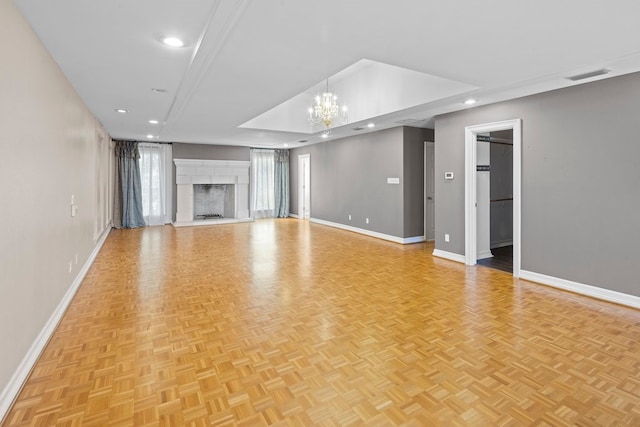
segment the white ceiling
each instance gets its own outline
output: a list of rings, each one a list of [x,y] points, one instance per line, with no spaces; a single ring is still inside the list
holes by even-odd
[[[321,127],[311,128],[307,121],[306,107],[312,103],[313,94],[330,79],[331,87],[349,107],[349,122],[335,127],[330,138],[352,135],[359,126],[372,120],[378,130],[408,122],[415,126],[432,126],[434,115],[469,108],[461,102],[472,96],[481,105],[576,84],[565,77],[606,67],[612,72],[583,82],[640,71],[640,2],[636,0],[595,1],[591,0],[548,0],[526,1],[502,0],[403,0],[391,2],[382,0],[100,0],[14,0],[82,98],[114,138],[142,140],[151,132],[158,141],[277,147],[303,145],[296,141],[320,142]],[[170,48],[159,42],[165,35],[178,35],[188,43],[185,48]],[[377,79],[383,73],[397,74],[395,79]],[[160,125],[149,125],[148,119],[159,119]],[[128,110],[127,115],[114,112],[120,107]],[[164,89],[164,93],[153,92],[151,88]],[[372,64],[380,69],[371,73]]]

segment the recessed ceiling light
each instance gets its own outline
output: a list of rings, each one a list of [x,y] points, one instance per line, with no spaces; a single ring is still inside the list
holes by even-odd
[[[374,123],[368,123],[367,126],[368,128],[372,128],[376,126],[375,125]]]
[[[116,109],[115,111],[119,113],[124,114],[128,112],[128,110],[124,109]]]
[[[167,91],[166,89],[160,88],[151,88],[152,92],[159,93],[166,93]]]
[[[148,134],[145,136],[149,139],[153,139],[154,137],[155,136],[151,134]]]
[[[327,137],[328,139],[328,135],[327,133],[323,133],[321,136],[321,137],[326,139]]]
[[[463,103],[466,105],[472,105],[476,103],[478,101],[474,99],[468,99]]]
[[[148,123],[153,124],[157,124],[160,122],[157,120],[151,119],[153,120],[149,120]]]
[[[288,147],[288,144],[286,143],[282,145],[285,147]]]
[[[173,47],[184,47],[184,43],[181,39],[174,37],[163,37],[162,42],[166,45]]]

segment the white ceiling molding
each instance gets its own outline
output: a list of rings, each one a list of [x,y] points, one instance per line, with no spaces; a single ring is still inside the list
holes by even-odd
[[[239,0],[232,2],[223,2],[216,0],[213,4],[210,16],[193,53],[173,102],[166,116],[165,121],[178,120],[196,92],[198,91],[203,80],[210,71],[218,54],[224,45],[235,24],[249,4],[249,0]]]
[[[338,126],[345,126],[356,122],[369,120],[390,113],[403,111],[409,108],[427,104],[434,101],[479,89],[474,86],[411,70],[366,59],[362,59],[329,78],[329,88],[332,93],[337,94],[341,106],[347,106],[349,111],[349,120],[345,123],[338,122]],[[326,82],[322,82],[241,125],[242,128],[262,129],[289,132],[308,133],[317,133],[325,130],[323,123],[313,126],[304,120],[308,108],[313,102],[313,98],[326,90]]]

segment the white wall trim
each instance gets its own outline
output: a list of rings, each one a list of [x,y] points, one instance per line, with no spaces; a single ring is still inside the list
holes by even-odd
[[[414,236],[416,237],[403,238],[402,241],[403,244],[409,244],[425,242],[426,241],[425,236]]]
[[[477,259],[479,260],[483,259],[492,258],[493,256],[492,252],[489,250],[485,251],[481,251],[477,253]]]
[[[491,242],[491,249],[504,247],[513,245],[513,240],[503,240],[505,241],[501,241]]]
[[[299,219],[299,215],[298,214],[290,213],[289,212],[289,217]]]
[[[315,218],[309,218],[310,222],[316,223],[357,233],[393,242],[401,244],[409,244],[413,243],[424,242],[424,236],[418,236],[403,238],[386,234],[373,231],[350,226],[338,223],[323,220]]]
[[[477,154],[477,134],[512,129],[513,133],[513,256],[513,274],[516,278],[520,276],[521,260],[521,186],[522,164],[522,119],[516,119],[470,126],[465,127],[465,253],[465,264],[470,265],[475,265],[477,260],[477,178],[476,174]]]
[[[525,270],[520,270],[520,278],[530,281],[573,292],[579,294],[631,307],[640,309],[640,297],[585,284],[580,283]]]
[[[310,205],[311,193],[311,179],[310,170],[311,166],[310,153],[298,155],[298,217],[305,219],[311,216],[311,207],[306,205],[306,204]],[[307,163],[308,168],[304,168],[304,163]],[[305,183],[308,187],[305,193]],[[306,200],[307,193],[309,196],[309,200]]]
[[[2,421],[6,415],[13,402],[17,397],[30,373],[67,309],[88,271],[98,254],[111,230],[109,226],[97,241],[94,249],[85,263],[79,271],[73,282],[56,308],[38,335],[11,378],[0,395],[0,421]]]
[[[465,264],[465,256],[463,255],[437,249],[434,249],[433,253],[432,254],[433,256],[453,261]]]

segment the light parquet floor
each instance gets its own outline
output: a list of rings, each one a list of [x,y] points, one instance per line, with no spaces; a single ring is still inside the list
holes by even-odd
[[[174,229],[170,226],[113,231],[3,424],[7,426],[150,426],[371,425],[446,426],[640,425],[640,311],[513,279],[510,274],[481,267],[472,267],[432,257],[431,243],[403,246],[298,220],[288,219],[218,226]]]

